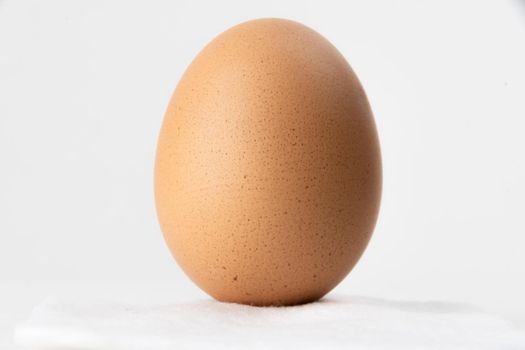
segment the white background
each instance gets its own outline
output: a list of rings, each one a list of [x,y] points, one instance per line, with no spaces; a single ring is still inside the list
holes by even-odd
[[[184,69],[205,44],[222,31],[242,21],[262,17],[283,17],[303,22],[329,39],[350,62],[366,89],[374,111],[380,135],[384,164],[384,194],[379,222],[369,248],[352,274],[334,290],[334,294],[359,295],[408,300],[442,300],[472,303],[503,314],[519,323],[525,319],[525,3],[517,1],[411,2],[249,1],[30,1],[0,0],[0,326],[0,336],[8,337],[13,324],[27,316],[33,304],[49,294],[114,295],[126,297],[134,293],[153,303],[160,294],[175,300],[206,298],[181,272],[164,245],[155,214],[152,179],[156,139],[168,100]]]

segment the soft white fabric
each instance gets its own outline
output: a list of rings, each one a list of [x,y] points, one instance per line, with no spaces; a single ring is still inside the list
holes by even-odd
[[[15,333],[15,342],[19,345],[33,349],[102,349],[106,350],[209,349],[401,349],[525,349],[525,333],[515,328],[507,321],[464,305],[435,302],[404,302],[362,297],[350,297],[329,299],[307,305],[292,307],[264,308],[245,306],[208,301],[166,305],[136,305],[101,301],[81,302],[50,300],[36,307],[28,321],[18,326]]]

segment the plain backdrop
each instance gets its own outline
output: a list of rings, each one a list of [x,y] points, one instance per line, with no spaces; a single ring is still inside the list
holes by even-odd
[[[206,43],[226,29],[245,20],[263,17],[282,17],[300,21],[321,33],[343,53],[361,79],[373,108],[380,135],[384,165],[384,191],[380,217],[374,236],[359,265],[332,293],[409,300],[442,300],[472,303],[501,312],[517,320],[525,320],[525,28],[525,2],[515,1],[406,1],[402,2],[346,1],[32,1],[0,0],[0,301],[4,324],[23,318],[36,300],[52,292],[83,289],[98,292],[119,284],[122,290],[148,289],[144,298],[162,292],[178,300],[206,298],[177,267],[165,246],[156,217],[153,195],[153,166],[157,137],[167,102],[185,68]]]

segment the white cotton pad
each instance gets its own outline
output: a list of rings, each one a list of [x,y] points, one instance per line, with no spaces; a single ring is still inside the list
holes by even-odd
[[[83,349],[119,350],[146,349],[150,350],[171,349],[356,349],[476,349],[525,349],[525,332],[516,328],[508,321],[464,305],[439,302],[405,302],[363,297],[331,298],[314,303],[291,307],[255,307],[209,301],[147,306],[104,301],[68,301],[50,300],[37,306],[28,320],[16,327],[15,334],[15,344],[32,349]]]

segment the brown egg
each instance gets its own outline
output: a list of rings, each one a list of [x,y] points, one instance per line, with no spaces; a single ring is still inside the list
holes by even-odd
[[[261,19],[240,24],[221,34],[202,50],[185,72],[169,103],[159,138],[155,174],[156,204],[161,227],[170,250],[184,271],[199,287],[218,300],[255,305],[286,305],[304,303],[319,299],[337,285],[352,269],[364,251],[374,228],[379,208],[381,189],[381,164],[379,142],[371,109],[360,82],[342,55],[322,36],[305,26],[289,20]]]

